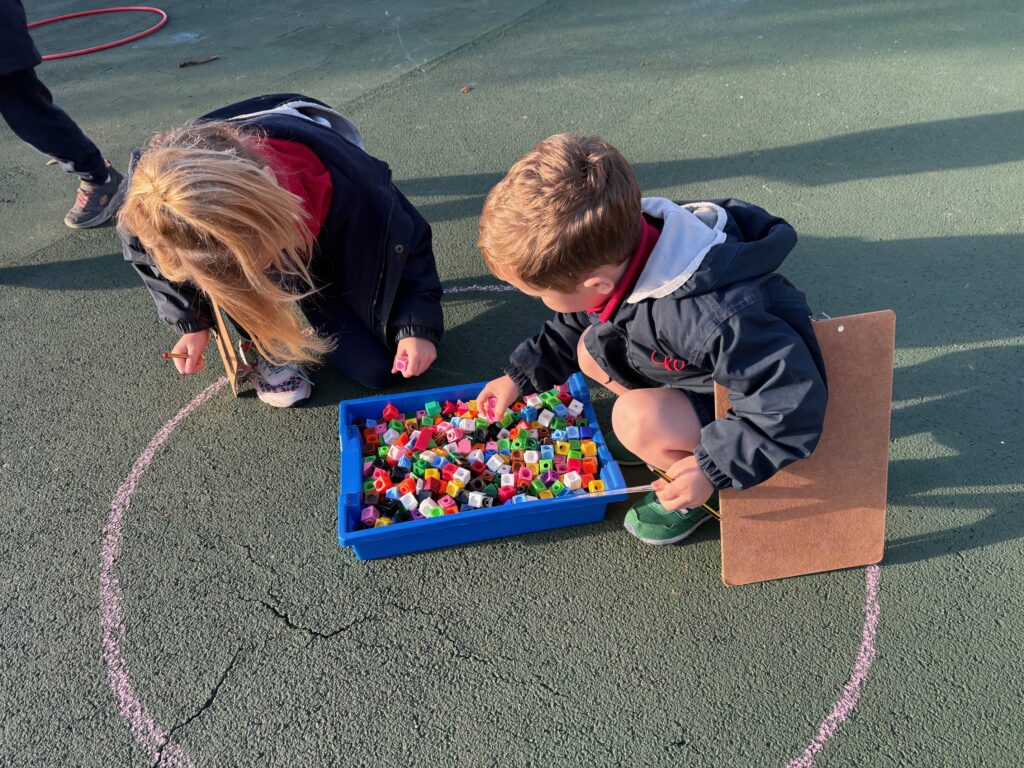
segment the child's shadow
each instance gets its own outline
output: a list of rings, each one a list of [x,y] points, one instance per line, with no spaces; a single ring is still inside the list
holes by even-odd
[[[958,508],[973,516],[983,511],[989,513],[980,520],[965,521],[962,525],[887,541],[885,562],[890,565],[915,562],[1017,539],[1024,535],[1024,518],[1019,514],[1020,496],[1019,438],[1018,397],[1021,388],[1024,354],[1018,344],[1008,344],[954,352],[896,371],[892,428],[894,447],[911,438],[920,442],[914,453],[920,455],[930,450],[938,455],[931,458],[894,459],[890,464],[889,502],[901,507],[939,512]],[[930,437],[930,445],[919,445]],[[1007,375],[1014,379],[1008,388]]]

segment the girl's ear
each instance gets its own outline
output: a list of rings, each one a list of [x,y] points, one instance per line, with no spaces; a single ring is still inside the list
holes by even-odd
[[[599,294],[604,295],[608,295],[614,290],[615,284],[613,280],[605,276],[595,275],[586,279],[582,285],[585,288],[594,289]]]

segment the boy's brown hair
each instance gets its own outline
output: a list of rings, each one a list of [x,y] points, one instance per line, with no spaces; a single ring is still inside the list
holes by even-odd
[[[573,291],[588,273],[604,265],[619,264],[633,253],[641,237],[641,192],[634,172],[619,151],[599,137],[562,133],[544,139],[512,166],[506,175],[488,194],[480,217],[478,246],[489,269],[499,277],[513,277],[534,288]]]

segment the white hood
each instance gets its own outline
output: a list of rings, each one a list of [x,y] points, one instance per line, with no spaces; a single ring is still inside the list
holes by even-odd
[[[642,198],[642,212],[664,222],[660,236],[626,303],[636,303],[651,298],[661,298],[674,292],[694,274],[710,249],[726,240],[724,229],[728,215],[720,206],[707,202],[691,203],[681,206],[666,198]]]

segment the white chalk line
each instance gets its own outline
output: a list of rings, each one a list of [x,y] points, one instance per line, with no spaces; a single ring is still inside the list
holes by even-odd
[[[136,694],[121,647],[126,631],[122,601],[123,596],[115,570],[124,535],[125,519],[132,497],[143,474],[174,430],[183,420],[227,385],[227,377],[222,377],[207,387],[162,427],[134,463],[128,476],[115,493],[100,552],[100,613],[103,641],[103,656],[109,683],[121,715],[136,740],[150,756],[169,768],[195,768],[195,764],[182,747],[172,740],[170,732],[158,723]],[[862,641],[850,679],[828,716],[821,723],[818,732],[799,757],[790,761],[785,768],[813,768],[815,757],[846,721],[861,697],[861,688],[877,652],[875,642],[880,614],[878,598],[881,572],[876,564],[866,569],[865,621],[862,632]],[[481,289],[514,290],[507,286],[462,286],[465,291]]]

